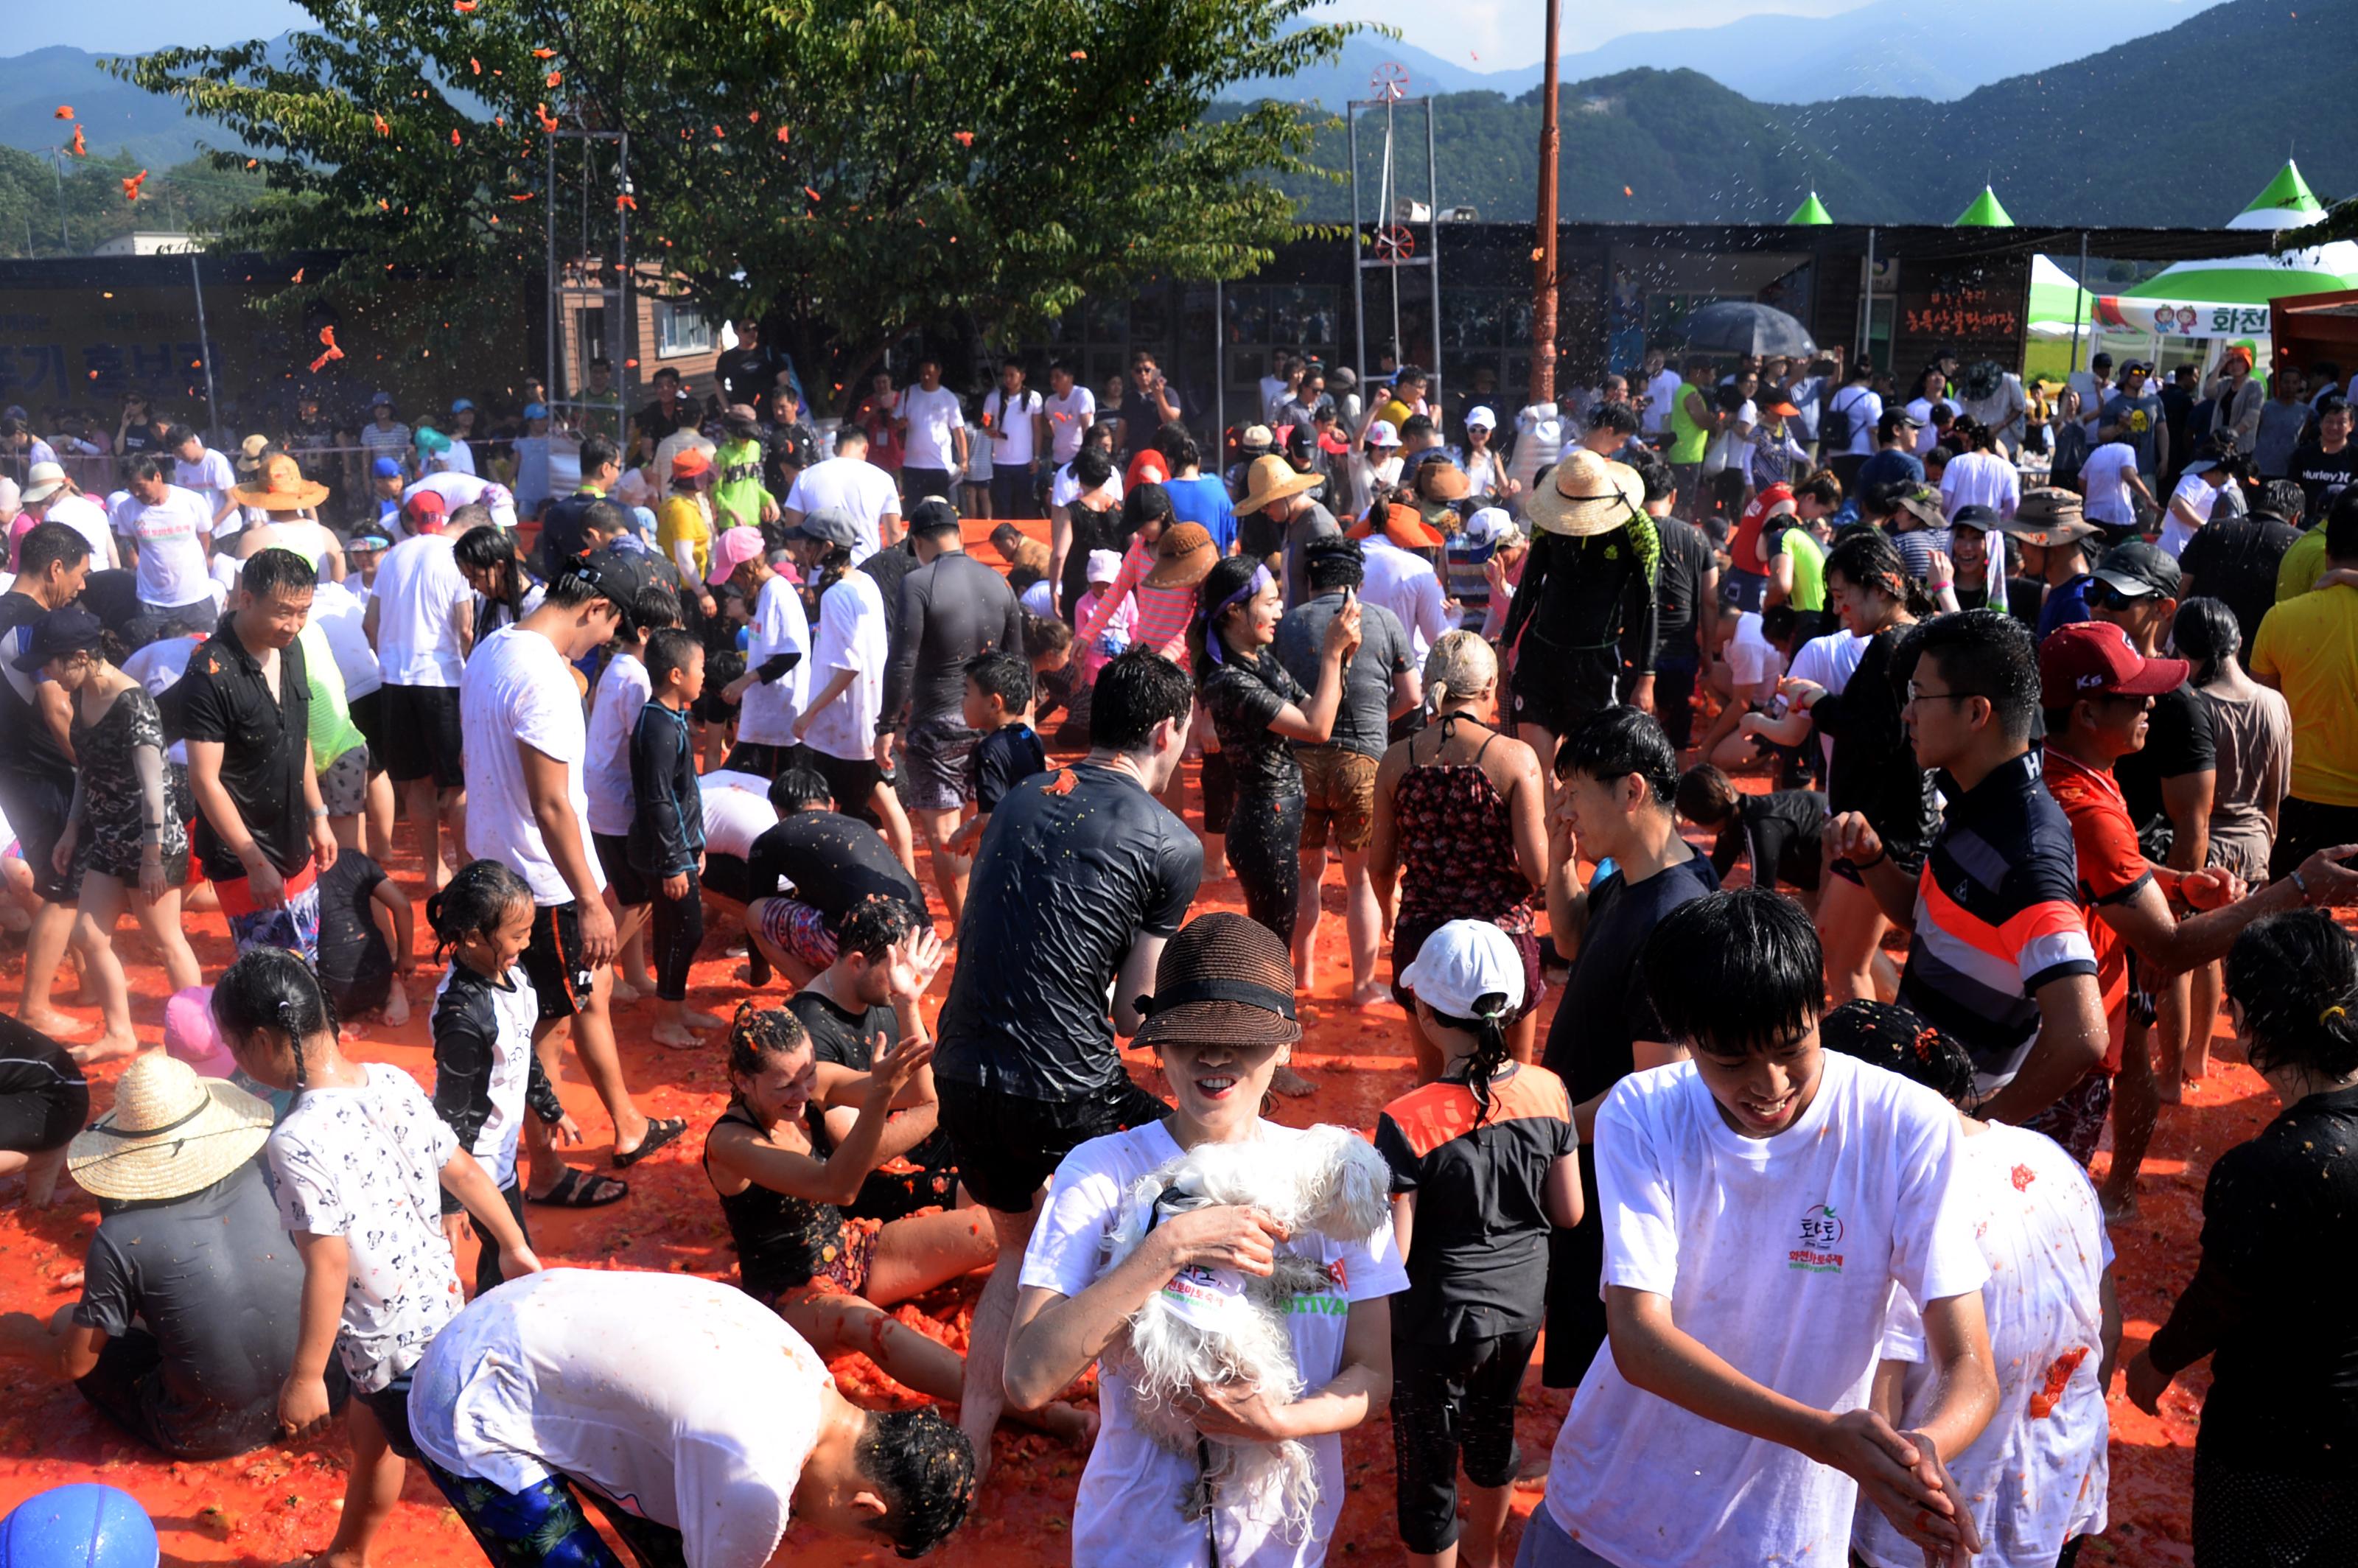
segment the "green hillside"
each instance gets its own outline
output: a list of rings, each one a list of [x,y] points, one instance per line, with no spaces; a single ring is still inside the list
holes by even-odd
[[[2358,99],[2358,0],[2318,0],[2290,11],[2277,0],[2232,0],[2170,30],[2058,68],[1995,83],[1955,102],[1857,98],[1800,105],[1758,104],[1693,71],[1632,70],[1562,88],[1560,203],[1566,221],[1778,222],[1814,188],[1838,222],[1949,223],[1988,181],[2022,224],[2217,225],[2239,211],[2291,151],[2328,200],[2358,189],[2358,146],[2336,134],[2342,107]],[[1526,221],[1534,209],[1539,102],[1536,91],[1511,101],[1488,92],[1444,95],[1433,100],[1440,202],[1476,207],[1484,219]],[[1397,180],[1402,195],[1424,195],[1424,125],[1413,111],[1401,115]],[[1347,189],[1304,180],[1293,190],[1308,217],[1333,222],[1348,216]],[[1379,121],[1361,120],[1362,189],[1372,191],[1379,158]],[[1319,163],[1338,173],[1348,167],[1346,135],[1339,125],[1320,134]]]

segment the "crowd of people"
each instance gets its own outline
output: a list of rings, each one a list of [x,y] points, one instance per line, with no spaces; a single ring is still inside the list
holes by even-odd
[[[0,605],[0,794],[26,981],[0,1037],[0,1165],[38,1206],[75,1185],[99,1204],[78,1303],[0,1328],[151,1449],[198,1461],[346,1422],[352,1457],[329,1568],[363,1568],[416,1461],[497,1565],[613,1560],[585,1506],[647,1567],[761,1568],[794,1522],[923,1553],[984,1506],[994,1430],[1018,1421],[1087,1454],[1068,1531],[1076,1564],[1320,1563],[1343,1503],[1342,1433],[1390,1412],[1398,1540],[1412,1563],[1497,1564],[1509,1530],[1525,1382],[1573,1390],[1519,1564],[2069,1563],[2107,1528],[2107,1396],[2122,1347],[2111,1248],[2158,1120],[2203,1088],[2221,1012],[2285,1111],[2212,1169],[2201,1263],[2125,1386],[2149,1411],[2181,1370],[2214,1357],[2190,1502],[2198,1563],[2328,1562],[2350,1529],[2346,1141],[2358,1127],[2358,947],[2327,911],[2358,902],[2358,490],[2332,481],[2351,415],[2325,396],[2280,454],[2282,394],[2232,357],[2179,431],[2136,365],[2100,385],[2075,470],[2071,405],[1992,365],[1936,362],[1900,392],[1863,363],[1693,358],[1500,418],[1408,366],[1368,376],[1282,361],[1257,420],[1206,444],[1150,358],[1102,405],[1058,365],[1042,395],[1011,361],[972,414],[929,359],[870,388],[821,456],[788,363],[744,324],[709,401],[669,382],[625,429],[569,431],[570,484],[453,460],[471,431],[393,425],[364,472],[323,479],[294,443],[257,435],[233,460],[158,419],[108,492],[29,451]],[[543,1267],[530,1212],[629,1203],[632,1166],[692,1138],[736,1279]],[[1394,1029],[1414,1065],[1362,1143],[1283,1119],[1319,1082],[1293,1052],[1326,994]],[[619,1040],[708,1054],[729,1098],[708,1126],[641,1110]],[[350,1053],[349,1024],[426,1013],[432,1083]],[[979,1285],[962,1355],[892,1309],[957,1281]],[[127,909],[168,997],[154,1046],[114,937]],[[826,1369],[859,1354],[925,1403],[863,1411]],[[568,1046],[612,1128],[607,1170],[557,1091]],[[698,957],[742,942],[723,1013],[690,1005]],[[1321,985],[1316,946],[1336,871],[1348,981]],[[186,932],[190,910],[220,914],[232,959],[208,977]],[[91,1067],[118,1062],[111,1109],[92,1123]],[[1242,913],[1195,906],[1232,877]]]

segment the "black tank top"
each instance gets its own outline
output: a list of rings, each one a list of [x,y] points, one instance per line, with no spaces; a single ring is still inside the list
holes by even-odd
[[[784,1292],[807,1284],[823,1265],[822,1250],[839,1244],[844,1224],[838,1208],[783,1194],[753,1183],[733,1196],[715,1190],[739,1256],[741,1289],[762,1301],[772,1302]],[[714,1125],[733,1121],[760,1132],[762,1129],[741,1105],[732,1103]],[[708,1181],[710,1132],[703,1152]]]

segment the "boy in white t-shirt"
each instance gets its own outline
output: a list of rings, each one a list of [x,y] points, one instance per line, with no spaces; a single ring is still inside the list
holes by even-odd
[[[2190,463],[2170,498],[2158,541],[2159,547],[2174,559],[2180,558],[2199,530],[2209,523],[2224,487],[2234,477],[2233,470],[2215,456],[2205,455]]]
[[[1856,1504],[1870,1501],[1906,1537],[1961,1566],[1980,1545],[1965,1500],[1943,1464],[1979,1437],[1997,1394],[1980,1291],[1988,1275],[1966,1207],[1952,1195],[1963,1140],[1955,1112],[1932,1091],[1819,1048],[1824,961],[1816,933],[1797,904],[1764,889],[1716,892],[1671,911],[1648,942],[1641,970],[1671,1041],[1692,1050],[1691,1059],[1625,1077],[1598,1111],[1595,1141],[1611,1355],[1594,1363],[1554,1443],[1545,1500],[1524,1534],[1518,1568],[1844,1568]],[[1895,1285],[1922,1304],[1927,1364],[1939,1391],[1915,1429],[1900,1433],[1866,1406]]]

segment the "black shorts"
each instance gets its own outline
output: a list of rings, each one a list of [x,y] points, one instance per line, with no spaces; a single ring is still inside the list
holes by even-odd
[[[1137,1087],[1127,1076],[1088,1099],[1040,1100],[963,1083],[937,1081],[938,1127],[948,1137],[964,1185],[978,1203],[1001,1213],[1026,1213],[1065,1155],[1083,1142],[1164,1118],[1171,1106]]]
[[[90,1108],[89,1088],[81,1070],[64,1049],[46,1036],[12,1018],[0,1017],[0,1151],[23,1154],[46,1153],[63,1147],[83,1130]]]
[[[386,773],[384,758],[384,687],[361,697],[348,698],[348,709],[353,724],[368,744],[370,776]]]
[[[871,758],[842,759],[814,750],[806,752],[806,758],[827,782],[838,813],[852,817],[881,830],[882,822],[871,803],[875,788],[885,781],[886,775]]]
[[[592,972],[579,958],[581,943],[579,903],[569,902],[559,905],[536,905],[529,944],[520,959],[538,1000],[538,1018],[543,1022],[570,1018],[586,1007],[591,994]]]
[[[1620,661],[1617,648],[1561,647],[1527,633],[1518,649],[1510,683],[1514,723],[1536,725],[1560,739],[1572,733],[1589,717],[1621,701],[1618,687]]]
[[[431,777],[439,790],[457,789],[464,784],[460,692],[454,687],[402,686],[390,683],[380,688],[383,751],[386,773],[398,784]]]
[[[655,890],[646,877],[631,866],[627,850],[627,836],[591,832],[590,836],[593,848],[618,904],[627,909],[652,904]]]
[[[70,820],[73,783],[71,775],[43,777],[14,774],[0,776],[0,807],[16,834],[37,895],[46,903],[69,905],[77,902],[81,877],[79,859],[61,876],[54,870],[53,852]]]
[[[901,791],[904,801],[913,810],[954,811],[974,803],[976,786],[972,770],[972,756],[982,737],[979,732],[967,728],[957,713],[946,713],[914,721],[903,736],[903,775]]]

